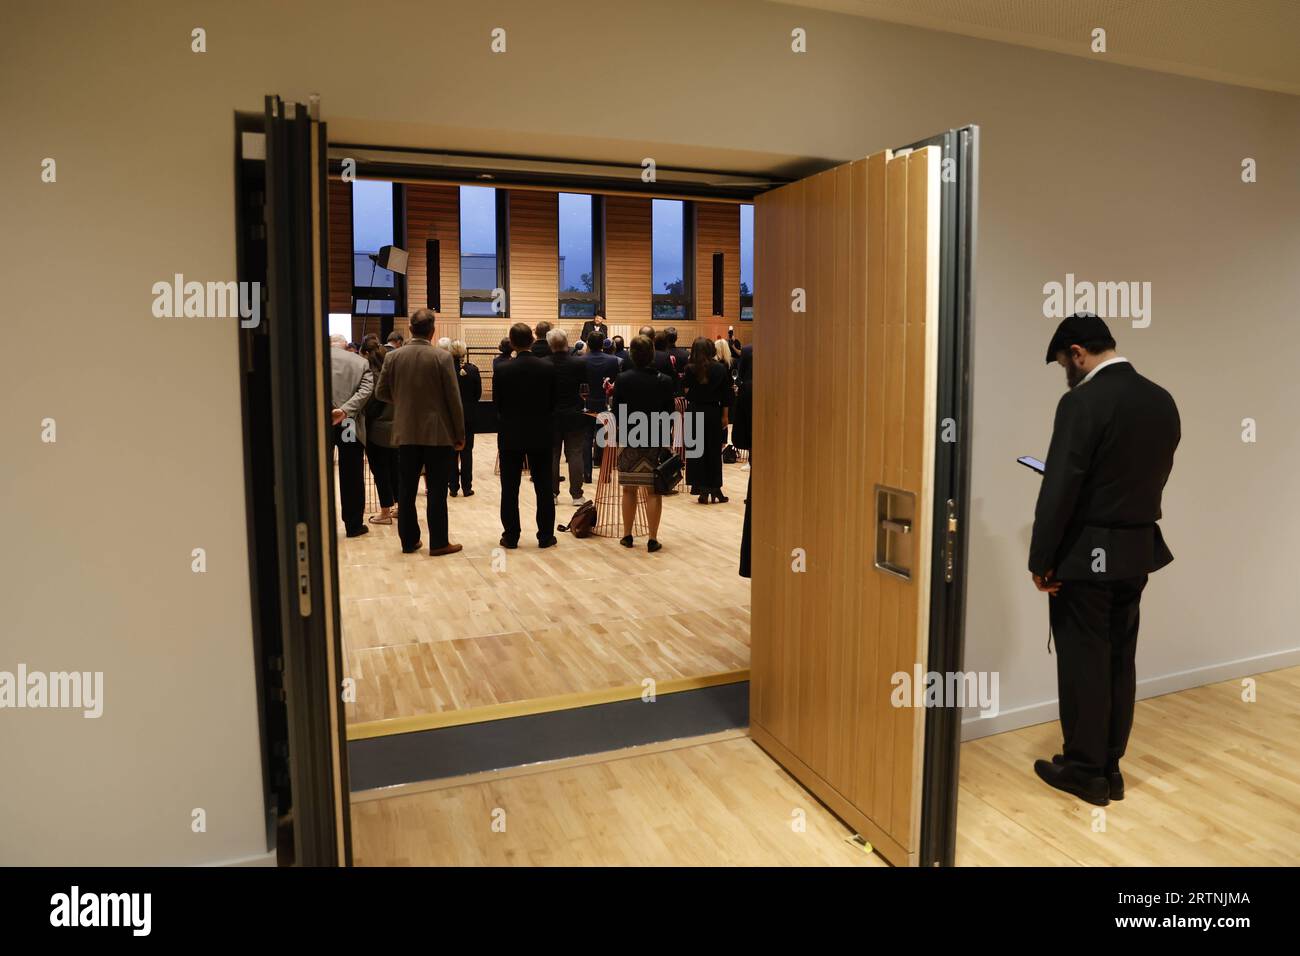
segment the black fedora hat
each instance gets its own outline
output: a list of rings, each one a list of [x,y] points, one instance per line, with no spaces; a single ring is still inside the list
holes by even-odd
[[[1086,345],[1090,343],[1113,341],[1113,337],[1104,321],[1092,313],[1076,313],[1063,320],[1058,326],[1047,348],[1046,363],[1051,364],[1056,361],[1057,352],[1068,350],[1073,345]]]

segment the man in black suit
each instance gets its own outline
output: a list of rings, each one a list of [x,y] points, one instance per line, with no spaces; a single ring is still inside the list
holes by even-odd
[[[553,326],[549,321],[542,320],[537,323],[533,331],[533,341],[531,346],[531,350],[533,354],[541,358],[547,358],[550,353],[546,338]]]
[[[589,343],[593,332],[599,332],[602,340],[608,337],[608,328],[604,317],[601,312],[597,312],[593,318],[584,323],[579,340],[580,343]]]
[[[584,469],[583,444],[589,437],[588,426],[589,418],[585,413],[580,387],[586,383],[586,361],[570,353],[566,333],[561,329],[552,329],[547,335],[547,343],[551,351],[548,357],[556,369],[556,390],[555,427],[552,448],[552,474],[554,494],[557,500],[561,486],[560,459],[562,450],[567,460],[571,502],[576,507],[584,503],[583,490]]]
[[[678,346],[678,333],[675,327],[668,327],[664,332],[667,343],[667,351],[674,361],[676,374],[680,378],[685,375],[687,363],[690,355],[689,350]]]
[[[1035,512],[1028,566],[1038,590],[1048,592],[1050,625],[1056,644],[1060,719],[1064,738],[1063,753],[1050,760],[1036,760],[1035,772],[1050,785],[1099,806],[1123,797],[1124,782],[1119,768],[1132,726],[1136,691],[1135,658],[1140,599],[1149,574],[1173,561],[1156,522],[1161,518],[1161,499],[1180,437],[1180,415],[1169,392],[1140,375],[1115,349],[1115,342],[1103,320],[1093,315],[1075,314],[1061,322],[1047,349],[1046,361],[1064,365],[1069,389],[1057,406],[1051,442]]]
[[[500,516],[503,528],[500,544],[507,548],[517,548],[521,530],[518,499],[524,462],[527,458],[536,499],[537,538],[541,549],[555,545],[555,505],[551,471],[554,418],[557,396],[555,364],[548,359],[540,358],[532,352],[533,336],[527,325],[517,323],[510,328],[509,338],[516,357],[497,366],[493,374],[493,402],[497,413],[501,488]]]

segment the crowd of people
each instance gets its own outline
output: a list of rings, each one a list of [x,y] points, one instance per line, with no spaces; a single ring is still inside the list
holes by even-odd
[[[752,346],[743,346],[729,329],[727,339],[696,338],[689,349],[679,347],[676,329],[645,326],[628,342],[610,333],[602,315],[585,322],[581,341],[570,344],[567,332],[546,322],[512,325],[492,362],[492,400],[496,414],[501,487],[501,547],[516,549],[522,532],[518,496],[525,466],[535,491],[537,546],[548,549],[557,543],[555,511],[562,488],[561,457],[565,459],[570,501],[577,508],[587,503],[583,486],[592,482],[593,464],[605,439],[597,415],[609,411],[609,434],[626,434],[626,421],[684,411],[702,427],[698,454],[685,456],[685,482],[700,504],[723,503],[723,447],[751,447]],[[456,554],[463,546],[450,540],[446,495],[473,496],[474,411],[483,394],[482,375],[463,342],[434,337],[435,313],[421,308],[410,318],[409,341],[394,331],[383,344],[373,333],[355,347],[342,336],[331,336],[333,438],[338,451],[341,509],[347,537],[365,535],[363,461],[369,461],[381,509],[368,521],[397,527],[404,554],[423,548],[415,507],[420,475],[426,479],[430,555]],[[653,473],[671,451],[664,443],[629,443],[618,449],[618,478],[621,491],[622,545],[634,548],[633,526],[641,490],[645,492],[649,552],[658,551],[662,502]]]

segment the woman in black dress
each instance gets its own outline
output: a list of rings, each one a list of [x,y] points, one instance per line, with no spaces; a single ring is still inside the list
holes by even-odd
[[[729,500],[723,493],[722,451],[729,413],[733,400],[733,388],[730,376],[725,367],[714,358],[716,351],[715,344],[706,337],[699,337],[694,341],[684,383],[688,414],[697,422],[703,422],[703,448],[700,457],[687,457],[686,478],[692,493],[698,495],[698,504],[714,502],[725,503]]]
[[[618,457],[618,479],[620,487],[624,536],[619,543],[630,549],[634,544],[633,531],[639,489],[646,488],[646,507],[649,530],[648,550],[655,553],[661,546],[657,538],[662,511],[662,497],[655,492],[653,476],[664,447],[654,440],[654,423],[670,421],[675,410],[673,382],[653,367],[654,348],[651,339],[638,335],[629,345],[633,368],[618,374],[615,380],[611,406],[615,417],[615,435],[648,434],[650,440],[637,447],[620,447]]]

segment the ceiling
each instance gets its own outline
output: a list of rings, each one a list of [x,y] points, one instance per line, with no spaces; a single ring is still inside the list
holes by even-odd
[[[778,0],[784,3],[833,11],[1068,54],[1095,57],[1090,48],[1092,29],[1102,26],[1106,31],[1107,59],[1115,63],[1232,84],[1300,95],[1300,0]]]

